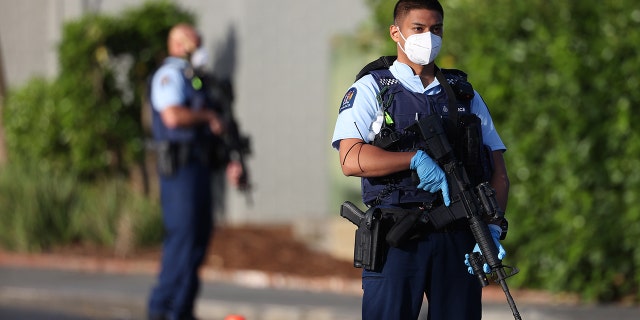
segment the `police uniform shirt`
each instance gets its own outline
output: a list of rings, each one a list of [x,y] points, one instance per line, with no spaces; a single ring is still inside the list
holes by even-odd
[[[345,95],[341,103],[332,140],[332,146],[338,150],[340,140],[351,138],[363,139],[367,143],[372,141],[375,134],[379,131],[380,123],[384,120],[379,106],[376,97],[380,89],[372,75],[368,74],[355,82]],[[493,151],[506,149],[495,128],[488,109],[478,92],[474,91],[475,95],[470,104],[470,110],[481,119],[483,142]],[[396,60],[389,69],[394,77],[406,88],[411,91],[431,95],[438,94],[443,89],[437,79],[424,88],[419,76],[414,74],[409,66]]]
[[[186,60],[174,57],[168,57],[157,71],[152,80],[151,99],[152,106],[156,111],[161,112],[171,106],[184,106],[192,94],[192,89],[187,86],[184,77],[183,70],[189,66]]]

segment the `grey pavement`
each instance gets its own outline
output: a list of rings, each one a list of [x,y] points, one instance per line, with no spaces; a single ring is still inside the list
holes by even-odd
[[[146,297],[155,280],[151,274],[132,274],[53,270],[12,266],[0,266],[0,319],[99,320],[115,320],[144,319]],[[197,306],[197,313],[202,320],[224,319],[228,314],[241,314],[248,320],[327,320],[332,319],[351,320],[360,319],[360,298],[359,294],[308,290],[303,283],[296,289],[248,286],[244,283],[222,280],[205,280]],[[525,300],[521,301],[515,296],[522,319],[531,320],[543,319],[556,320],[582,319],[587,320],[604,319],[635,320],[640,319],[640,307],[555,305],[547,303],[542,304]],[[493,298],[484,304],[483,319],[514,319],[506,303]],[[421,315],[420,319],[426,319],[425,315]]]

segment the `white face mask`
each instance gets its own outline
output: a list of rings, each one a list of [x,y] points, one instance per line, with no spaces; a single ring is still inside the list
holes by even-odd
[[[400,33],[401,37],[405,40],[405,45],[403,49],[399,42],[398,43],[402,51],[407,55],[408,59],[414,63],[421,65],[426,65],[434,61],[440,51],[442,43],[442,38],[430,32],[410,35],[407,39],[403,35],[401,31]]]
[[[198,69],[203,68],[207,65],[209,58],[209,56],[207,50],[201,47],[199,47],[191,54],[190,59],[191,64],[194,69]]]

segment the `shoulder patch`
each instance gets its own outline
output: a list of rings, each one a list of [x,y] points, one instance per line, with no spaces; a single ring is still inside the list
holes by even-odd
[[[167,75],[166,75],[162,77],[160,81],[161,86],[164,86],[170,83],[171,81],[170,77]]]
[[[357,93],[357,89],[353,87],[348,90],[343,99],[340,107],[339,112],[340,113],[345,110],[349,109],[353,106],[353,102]]]

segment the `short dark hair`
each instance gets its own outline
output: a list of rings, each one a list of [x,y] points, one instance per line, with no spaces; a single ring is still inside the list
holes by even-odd
[[[444,11],[442,6],[438,0],[399,0],[395,6],[393,15],[394,23],[397,23],[397,19],[403,17],[407,15],[409,11],[416,9],[425,9],[439,12],[444,19]]]

